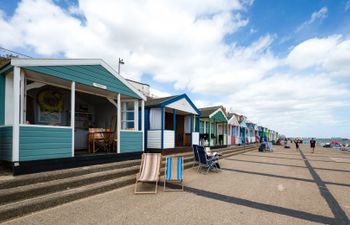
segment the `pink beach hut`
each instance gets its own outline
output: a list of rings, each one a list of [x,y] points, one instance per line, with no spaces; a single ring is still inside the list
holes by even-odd
[[[240,144],[239,143],[239,126],[240,126],[235,114],[233,113],[228,113],[228,145]]]

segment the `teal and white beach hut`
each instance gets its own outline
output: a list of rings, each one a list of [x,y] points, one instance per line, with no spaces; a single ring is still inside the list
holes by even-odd
[[[254,122],[248,121],[247,120],[246,124],[248,128],[247,134],[248,133],[247,137],[248,143],[254,143],[256,142],[255,131],[256,124],[252,123]]]
[[[137,90],[111,67],[102,60],[98,59],[11,59],[9,63],[0,68],[0,160],[12,165],[17,170],[28,168],[24,166],[30,164],[31,169],[35,169],[39,164],[43,166],[43,161],[50,160],[45,165],[57,166],[54,168],[64,167],[68,164],[72,167],[79,156],[103,154],[107,153],[116,159],[124,154],[139,153],[144,150],[143,140],[144,132],[143,122],[144,108],[146,97]],[[88,151],[91,142],[89,129],[97,129],[106,133],[101,133],[100,140],[93,138],[94,144],[98,145],[99,150],[94,146],[94,152]],[[106,140],[107,134],[113,140]]]
[[[228,120],[225,113],[223,106],[216,106],[212,107],[200,108],[200,122],[201,144],[207,146],[222,146],[227,145],[228,141],[228,135],[227,126]]]

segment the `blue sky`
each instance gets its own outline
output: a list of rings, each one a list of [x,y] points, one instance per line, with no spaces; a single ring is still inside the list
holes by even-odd
[[[0,0],[0,46],[18,51],[34,57],[102,58],[116,68],[118,56],[126,62],[122,67],[122,76],[151,84],[153,94],[160,95],[187,93],[199,107],[222,104],[229,110],[244,114],[251,120],[290,136],[313,136],[324,137],[335,136],[350,137],[350,65],[350,0],[300,0],[286,1],[264,0],[233,0],[153,1],[136,2],[124,0],[116,1],[83,0],[79,1],[57,0],[26,0],[20,1]]]

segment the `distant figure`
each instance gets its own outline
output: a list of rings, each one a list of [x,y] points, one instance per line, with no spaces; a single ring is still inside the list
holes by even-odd
[[[313,137],[310,141],[310,146],[312,149],[312,153],[314,153],[316,142],[316,141]]]
[[[298,139],[295,139],[294,141],[296,148],[296,150],[299,150],[299,143],[300,143]]]

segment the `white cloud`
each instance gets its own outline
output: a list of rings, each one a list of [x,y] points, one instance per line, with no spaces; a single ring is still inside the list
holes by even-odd
[[[150,87],[150,96],[153,97],[157,98],[161,97],[165,97],[172,96],[173,94],[163,91],[158,90],[154,88]]]
[[[315,22],[315,21],[319,21],[322,20],[327,17],[328,9],[327,7],[322,7],[320,10],[312,13],[309,20],[306,21],[298,27],[296,31],[298,32],[300,31],[309,25]]]
[[[350,60],[350,39],[344,39],[339,35],[329,36],[331,37],[321,38],[315,38],[307,40],[301,43],[294,47],[287,57],[286,62],[293,67],[299,69],[306,69],[314,67],[314,68],[333,76],[345,78],[350,78],[350,64],[348,63]]]
[[[338,120],[332,110],[347,104],[344,98],[349,98],[349,89],[339,84],[330,77],[349,77],[350,40],[338,35],[322,38],[314,38],[303,42],[294,47],[286,58],[277,57],[270,48],[276,36],[267,34],[247,46],[240,46],[234,42],[229,44],[225,43],[225,36],[235,32],[249,23],[249,19],[241,15],[254,2],[247,0],[202,0],[184,1],[162,0],[146,1],[80,0],[78,6],[62,9],[49,0],[22,0],[12,17],[5,17],[4,13],[0,13],[0,45],[9,48],[21,48],[32,49],[35,53],[47,57],[61,55],[71,58],[84,57],[102,58],[116,68],[118,57],[124,58],[125,64],[122,68],[122,74],[129,74],[130,79],[139,80],[143,73],[150,74],[155,81],[174,85],[177,92],[191,92],[196,96],[210,96],[209,101],[204,97],[194,100],[198,107],[222,104],[238,112],[246,114],[252,120],[275,129],[288,132],[318,121],[330,124]],[[326,17],[328,8],[323,8],[310,16],[309,24]],[[160,97],[171,95],[171,90],[161,91],[150,88],[152,93]],[[284,65],[289,65],[287,71],[278,73]],[[83,24],[77,17],[82,17],[86,19]],[[302,76],[308,70],[312,75]]]

